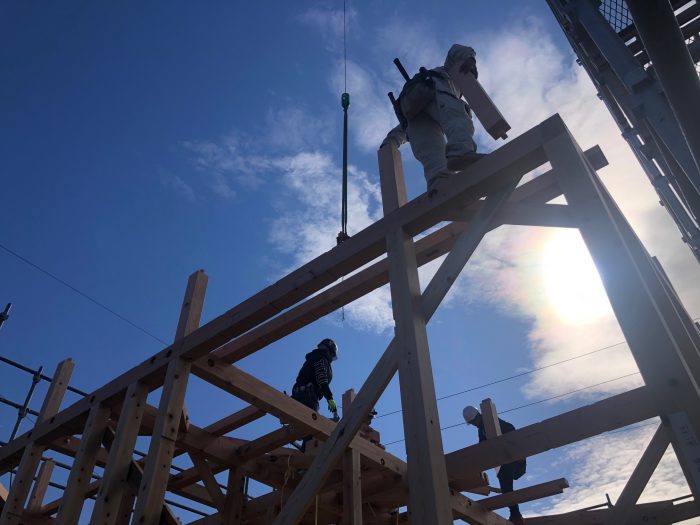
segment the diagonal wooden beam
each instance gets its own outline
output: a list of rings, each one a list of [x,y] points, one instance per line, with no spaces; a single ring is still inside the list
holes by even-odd
[[[56,525],[71,525],[78,523],[86,495],[87,490],[91,480],[98,452],[101,448],[102,438],[108,424],[110,415],[110,408],[96,402],[89,414],[79,449],[72,466],[64,491],[62,504],[59,508],[56,520]]]
[[[368,377],[354,402],[354,406],[347,417],[343,417],[333,433],[322,448],[316,459],[276,521],[275,525],[291,524],[301,516],[329,473],[330,465],[334,465],[348,446],[393,375],[398,365],[398,353],[397,346],[393,340]],[[489,197],[474,221],[467,230],[460,235],[454,246],[423,293],[422,300],[423,317],[427,322],[432,316],[462,269],[484,236],[494,215],[513,190],[519,176],[516,172],[511,174],[509,185],[500,191],[496,198]],[[396,165],[396,157],[399,151],[379,151],[380,166],[388,164]],[[482,514],[476,505],[476,520],[486,522],[492,518],[486,512]],[[453,496],[453,507],[460,502],[455,502]]]
[[[617,500],[608,520],[605,525],[625,525],[628,521],[634,507],[668,447],[671,440],[667,429],[662,423],[657,429]]]
[[[221,490],[212,470],[205,458],[197,454],[189,454],[189,456],[198,471],[206,489],[219,512],[223,513],[224,509],[225,497]]]
[[[46,492],[56,463],[52,459],[48,459],[43,461],[32,490],[27,507],[27,512],[36,512],[41,509]]]
[[[479,167],[460,180],[441,196],[430,200],[424,194],[355,235],[347,241],[298,269],[279,281],[198,329],[191,334],[93,392],[92,396],[99,402],[112,406],[121,400],[128,385],[139,379],[155,388],[163,383],[164,374],[170,362],[177,359],[196,360],[230,340],[325,287],[384,253],[386,233],[400,227],[412,236],[421,233],[441,220],[441,211],[446,206],[467,206],[503,183],[508,177],[529,172],[545,162],[539,125],[503,146],[478,163]],[[37,425],[31,434],[31,439],[50,441],[68,433],[65,429],[78,426],[76,420],[85,420],[90,407],[89,401],[84,399],[67,408],[50,421]],[[0,449],[0,471],[5,471],[13,465],[30,439],[26,433]]]

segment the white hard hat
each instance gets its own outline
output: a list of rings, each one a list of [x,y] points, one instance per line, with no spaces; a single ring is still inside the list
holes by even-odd
[[[479,412],[475,407],[471,406],[468,406],[463,409],[463,417],[465,421],[465,422],[469,423],[474,420],[474,419],[478,414],[479,416]]]

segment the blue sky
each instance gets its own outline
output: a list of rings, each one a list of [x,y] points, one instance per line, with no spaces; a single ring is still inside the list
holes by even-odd
[[[342,50],[342,2],[226,3],[33,4],[5,1],[0,8],[0,115],[2,243],[167,342],[172,339],[188,274],[203,267],[210,278],[203,318],[209,320],[335,244],[339,221],[343,73]],[[600,142],[612,163],[601,175],[652,252],[660,256],[694,316],[700,314],[697,271],[580,68],[544,2],[403,2],[348,2],[347,79],[350,96],[350,235],[381,217],[375,149],[394,120],[385,92],[400,89],[400,78],[390,60],[399,55],[409,70],[440,64],[449,45],[460,41],[476,48],[482,80],[513,126],[513,137],[559,110],[585,148]],[[589,271],[591,266],[576,235],[510,227],[491,234],[428,329],[439,397],[623,341],[594,273],[578,290],[565,288],[577,274],[556,274],[553,264]],[[91,391],[160,349],[164,345],[0,249],[0,303],[14,302],[12,316],[0,332],[0,353],[32,367],[44,366],[50,371],[67,355],[77,362],[73,385]],[[332,387],[338,399],[346,388],[358,388],[392,336],[387,288],[330,316],[240,362],[243,369],[288,392],[304,356],[322,337],[334,337],[342,348]],[[441,425],[460,423],[462,407],[490,396],[502,410],[513,408],[636,371],[625,345],[598,354],[440,402]],[[582,447],[532,458],[527,484],[569,476],[576,503],[599,503],[624,482],[625,466],[609,473],[605,487],[596,476],[580,477],[595,465]],[[636,384],[634,376],[558,400],[509,412],[504,418],[520,427]],[[194,423],[204,425],[243,405],[193,378],[187,400]],[[20,401],[29,385],[29,377],[2,366],[2,396]],[[425,190],[420,168],[406,147],[402,150],[411,197]],[[446,452],[474,442],[475,432],[460,427],[443,432]],[[401,438],[401,417],[389,414],[376,422],[385,443]],[[658,494],[685,493],[672,460]],[[377,407],[381,415],[399,407],[398,387],[394,380]],[[14,410],[0,406],[0,439],[7,439],[15,419]],[[247,438],[276,427],[270,417],[237,434]],[[476,137],[482,152],[499,146],[478,127]],[[627,433],[642,443],[631,452],[639,452],[652,427]],[[536,512],[552,504],[565,509],[565,500],[525,506]],[[420,273],[425,285],[435,265]],[[561,252],[574,253],[574,259],[556,259]],[[401,442],[388,449],[403,456]]]

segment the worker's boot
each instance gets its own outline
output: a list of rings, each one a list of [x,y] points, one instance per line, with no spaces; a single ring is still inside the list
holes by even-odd
[[[517,516],[510,516],[509,521],[515,525],[525,525],[525,521],[523,517],[521,515]]]
[[[443,187],[447,186],[448,182],[452,176],[446,173],[439,173],[430,179],[427,184],[427,194],[429,198],[435,196]]]
[[[475,163],[487,154],[483,154],[474,152],[469,152],[464,155],[456,157],[451,157],[447,159],[446,164],[447,168],[451,171],[459,172],[464,170],[468,167]]]

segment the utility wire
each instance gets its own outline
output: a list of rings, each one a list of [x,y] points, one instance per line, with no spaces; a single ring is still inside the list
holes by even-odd
[[[145,334],[157,341],[167,346],[166,342],[141,326],[135,323],[97,300],[88,295],[52,273],[36,264],[25,257],[5,246],[0,243],[0,248],[59,283],[106,311]]]
[[[490,386],[509,381],[521,377],[532,374],[539,371],[559,365],[588,356],[615,347],[626,344],[626,340],[608,346],[597,349],[581,354],[559,361],[528,370],[506,377],[482,384],[457,392],[439,397],[435,400],[439,401]],[[377,419],[402,412],[402,409],[391,411],[374,417]]]
[[[522,405],[501,411],[498,414],[502,414],[515,411],[535,405],[543,403],[570,395],[616,381],[636,375],[639,375],[639,372],[636,372],[624,375],[601,382],[577,389],[561,394]],[[461,422],[459,423],[439,428],[442,431],[466,425],[466,422]],[[401,439],[383,444],[386,446],[396,444],[405,441],[405,439]]]

